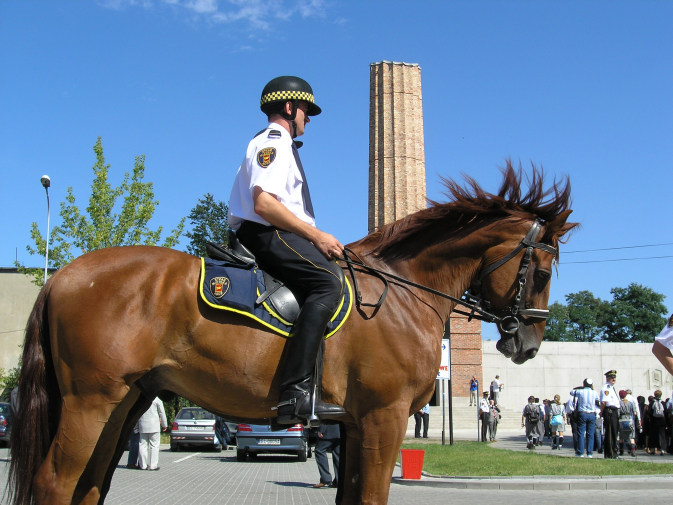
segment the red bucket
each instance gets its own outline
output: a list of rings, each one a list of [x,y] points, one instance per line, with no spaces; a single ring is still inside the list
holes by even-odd
[[[424,450],[412,449],[400,449],[401,457],[402,479],[421,479],[424,455]]]

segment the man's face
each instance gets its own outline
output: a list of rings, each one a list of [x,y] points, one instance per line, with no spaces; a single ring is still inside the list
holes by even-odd
[[[614,385],[616,382],[616,377],[612,376],[609,376],[607,379],[609,384]]]
[[[304,134],[306,124],[310,122],[310,118],[307,114],[308,108],[308,103],[301,101],[298,104],[296,116],[295,120],[296,126],[296,136],[298,137]]]

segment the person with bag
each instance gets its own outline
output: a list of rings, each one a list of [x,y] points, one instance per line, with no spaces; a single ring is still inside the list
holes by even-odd
[[[633,444],[634,434],[634,411],[633,404],[626,398],[627,394],[625,390],[620,390],[619,393],[620,400],[619,417],[619,441],[620,447],[626,445],[628,453],[632,456],[636,457],[635,445]],[[623,454],[623,450],[620,448],[620,454]]]
[[[656,390],[650,404],[649,413],[650,416],[649,421],[650,428],[649,445],[649,454],[652,450],[654,455],[664,455],[667,447],[666,440],[666,425],[665,408],[661,399],[662,395],[662,390]]]
[[[553,399],[553,402],[550,407],[550,425],[552,436],[552,450],[558,450],[562,449],[564,437],[563,437],[566,419],[564,406],[561,403],[560,395],[556,394]]]
[[[539,414],[540,413],[539,406],[533,402],[535,402],[535,396],[529,396],[527,405],[523,409],[522,414],[521,427],[525,427],[525,434],[527,441],[527,449],[534,449],[538,442],[538,432],[537,428],[540,419]]]

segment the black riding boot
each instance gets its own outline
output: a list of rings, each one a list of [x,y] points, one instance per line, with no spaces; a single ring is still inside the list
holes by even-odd
[[[280,375],[280,401],[278,405],[278,416],[276,422],[280,424],[294,424],[306,420],[311,416],[314,375],[316,359],[325,330],[327,324],[333,312],[321,303],[303,305],[286,344],[285,360]],[[341,406],[325,403],[316,394],[314,411],[315,415],[322,420],[337,419],[346,413]],[[320,392],[320,384],[316,384],[316,391]]]

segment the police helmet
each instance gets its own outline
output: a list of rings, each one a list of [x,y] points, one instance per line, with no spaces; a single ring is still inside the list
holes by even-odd
[[[307,115],[314,116],[321,113],[321,108],[316,104],[312,88],[305,80],[295,76],[281,76],[273,79],[267,83],[262,92],[260,100],[260,108],[266,115],[279,111],[278,105],[281,105],[288,101],[296,101],[300,100],[305,102],[309,105]]]

